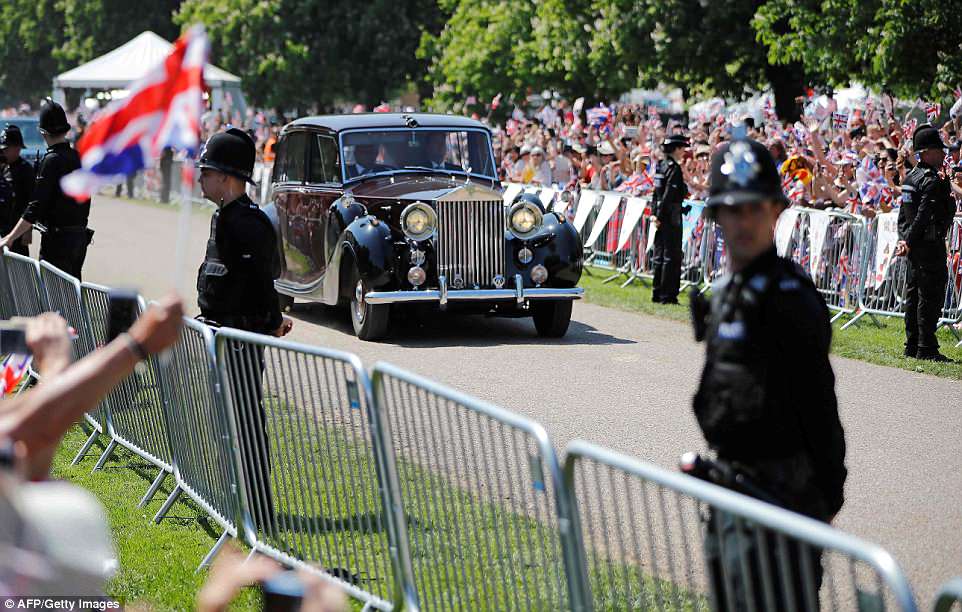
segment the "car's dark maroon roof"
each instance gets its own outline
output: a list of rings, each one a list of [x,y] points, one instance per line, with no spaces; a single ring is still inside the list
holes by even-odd
[[[478,128],[487,129],[485,125],[476,120],[457,115],[422,113],[359,113],[351,114],[312,116],[298,119],[286,125],[285,130],[295,127],[320,127],[337,132],[349,129],[362,128],[406,128],[409,118],[414,119],[420,127]]]

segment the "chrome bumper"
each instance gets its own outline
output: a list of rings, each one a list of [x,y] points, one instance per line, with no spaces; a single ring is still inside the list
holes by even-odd
[[[516,276],[516,289],[495,289],[449,290],[444,276],[439,279],[439,290],[413,290],[380,292],[376,291],[367,293],[364,298],[365,302],[373,304],[436,302],[444,306],[450,301],[476,301],[480,302],[493,301],[516,301],[519,305],[529,300],[579,300],[584,294],[583,288],[525,288],[521,286],[521,277]]]

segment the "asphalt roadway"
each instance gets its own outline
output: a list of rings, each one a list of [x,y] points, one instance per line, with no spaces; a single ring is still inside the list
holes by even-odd
[[[577,302],[568,336],[559,340],[539,339],[529,319],[505,319],[437,314],[416,317],[384,343],[360,342],[354,337],[347,312],[322,306],[299,306],[294,312],[293,340],[357,353],[368,366],[382,359],[544,423],[558,449],[574,438],[583,438],[672,469],[683,452],[705,448],[690,408],[704,354],[684,324]],[[889,549],[907,573],[923,608],[928,608],[938,585],[962,572],[962,382],[833,357],[840,411],[848,445],[846,502],[834,525]],[[91,208],[91,225],[97,232],[84,269],[84,279],[103,284],[138,288],[148,298],[158,297],[174,287],[178,221],[176,209],[97,196]],[[186,269],[181,271],[183,294],[196,313],[194,278],[204,254],[210,211],[195,211],[191,216]]]

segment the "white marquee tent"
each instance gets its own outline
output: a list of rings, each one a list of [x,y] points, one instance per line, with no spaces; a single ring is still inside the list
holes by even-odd
[[[53,80],[53,98],[63,104],[65,98],[64,89],[123,90],[158,64],[171,52],[172,44],[153,32],[145,31],[130,41],[108,53],[56,76]],[[240,88],[241,81],[239,77],[208,63],[204,71],[204,78],[211,91],[213,110],[223,108],[228,92],[234,109],[244,111],[245,105]]]

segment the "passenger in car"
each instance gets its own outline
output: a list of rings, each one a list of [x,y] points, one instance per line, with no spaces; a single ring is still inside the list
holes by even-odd
[[[378,144],[357,144],[354,148],[354,164],[346,166],[347,174],[349,178],[384,170],[389,168],[383,165],[378,163],[377,160],[380,150]]]

